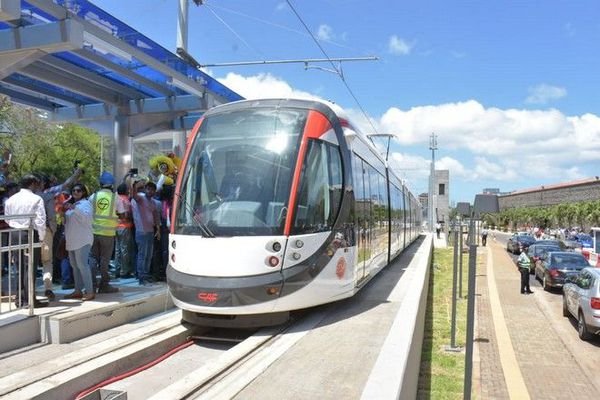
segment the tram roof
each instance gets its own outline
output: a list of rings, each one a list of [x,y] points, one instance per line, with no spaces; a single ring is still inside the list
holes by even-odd
[[[244,98],[197,68],[87,0],[0,0],[0,93],[8,96],[12,101],[32,106],[50,112],[55,120],[90,120],[111,118],[119,114],[164,113],[180,116],[192,111],[201,112],[216,105]]]

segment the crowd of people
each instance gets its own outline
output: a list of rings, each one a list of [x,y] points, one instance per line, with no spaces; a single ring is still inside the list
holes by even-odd
[[[101,294],[118,292],[118,288],[110,284],[111,279],[135,278],[141,286],[165,279],[168,251],[167,246],[173,188],[138,176],[134,171],[130,171],[117,186],[112,173],[104,171],[98,179],[100,189],[90,194],[86,185],[80,182],[83,171],[77,167],[68,179],[60,183],[44,174],[35,173],[23,175],[19,183],[13,182],[3,173],[0,185],[1,207],[0,212],[9,217],[0,221],[0,229],[12,228],[21,230],[12,232],[2,231],[2,245],[28,243],[28,229],[31,220],[34,228],[34,243],[40,243],[41,247],[33,250],[33,266],[36,271],[40,266],[43,271],[44,294],[50,302],[56,298],[53,290],[54,284],[61,284],[63,290],[74,289],[63,298],[89,301]],[[17,296],[18,306],[26,305],[28,299],[27,282],[29,276],[36,277],[27,270],[26,251],[2,253],[2,268],[7,269],[12,266],[19,269],[21,280],[21,296]],[[35,299],[33,307],[43,307],[49,304]],[[33,219],[28,218],[23,215],[36,215]]]

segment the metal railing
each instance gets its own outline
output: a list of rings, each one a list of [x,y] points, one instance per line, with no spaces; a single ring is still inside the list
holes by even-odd
[[[34,226],[33,222],[36,216],[30,214],[8,216],[0,214],[0,221],[4,221],[29,219],[29,228],[10,228],[0,229],[0,237],[1,241],[0,252],[0,314],[22,309],[28,309],[28,315],[33,317],[34,313],[36,272],[34,266],[34,248],[41,248],[41,242],[34,243]],[[23,285],[27,285],[27,299],[24,299],[24,289]],[[27,232],[27,241],[23,240],[23,232]]]

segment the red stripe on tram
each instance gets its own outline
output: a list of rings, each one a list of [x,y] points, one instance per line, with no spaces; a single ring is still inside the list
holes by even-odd
[[[182,173],[186,168],[189,156],[191,149],[190,143],[192,143],[198,134],[199,130],[204,118],[202,116],[195,124],[189,137],[187,138],[185,151],[180,168],[178,172],[177,177],[175,193],[175,198],[180,199],[180,194],[181,183],[184,174]],[[179,202],[180,201],[173,201],[173,205],[171,211],[171,220],[172,222],[172,216],[176,214]],[[170,233],[174,234],[174,229],[176,224],[171,223]]]
[[[300,184],[300,180],[302,172],[302,168],[308,147],[308,140],[320,138],[322,136],[332,128],[330,121],[321,113],[313,110],[310,110],[308,114],[307,121],[303,132],[293,177],[288,206],[288,210],[295,210],[298,192]],[[286,218],[284,230],[284,235],[289,236],[290,234],[295,212],[288,212]]]

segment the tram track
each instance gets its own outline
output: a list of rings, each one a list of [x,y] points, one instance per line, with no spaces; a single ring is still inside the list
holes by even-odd
[[[167,398],[180,399],[229,399],[234,397],[306,334],[312,330],[325,316],[327,306],[297,313],[287,324],[252,331],[225,329],[201,329],[193,332],[189,339],[194,340],[194,344],[149,369],[131,377],[106,385],[103,389],[120,392],[126,392],[128,399],[163,399]]]

